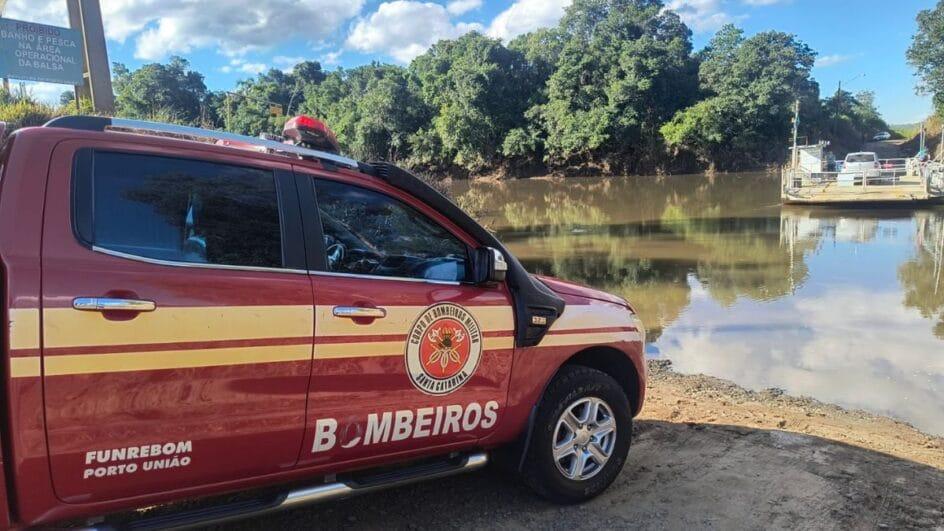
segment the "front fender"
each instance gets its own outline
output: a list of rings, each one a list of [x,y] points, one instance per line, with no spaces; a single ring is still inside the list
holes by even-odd
[[[568,300],[564,312],[537,346],[516,349],[505,410],[498,430],[482,441],[486,445],[500,445],[516,440],[527,432],[529,419],[551,381],[561,367],[568,363],[577,363],[597,368],[611,375],[627,390],[635,416],[641,410],[645,394],[646,367],[644,357],[645,332],[635,315],[625,306],[605,301],[590,299]],[[614,355],[620,362],[613,364]]]

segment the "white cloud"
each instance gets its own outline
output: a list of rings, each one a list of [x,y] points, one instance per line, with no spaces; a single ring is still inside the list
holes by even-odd
[[[275,66],[277,68],[287,73],[291,73],[296,65],[307,60],[307,58],[302,56],[291,56],[277,55],[272,58],[272,62]]]
[[[382,52],[401,62],[408,62],[425,51],[438,40],[454,38],[470,31],[483,29],[480,24],[453,23],[446,8],[439,4],[406,0],[397,0],[380,4],[377,11],[357,21],[346,40],[346,47],[360,51],[371,53]]]
[[[833,54],[828,55],[824,55],[817,58],[815,62],[815,67],[823,68],[833,66],[847,61],[853,58],[853,55]]]
[[[509,8],[497,15],[490,25],[488,31],[488,35],[508,41],[519,35],[544,27],[548,27],[556,25],[564,14],[566,8],[571,4],[571,0],[517,0]]]
[[[272,62],[278,66],[293,66],[298,64],[307,60],[307,58],[303,56],[291,56],[277,55],[272,58]]]
[[[449,13],[453,15],[460,15],[479,8],[482,4],[482,0],[453,0],[448,3],[446,8]]]
[[[666,8],[675,11],[686,24],[696,33],[703,33],[717,30],[726,24],[743,20],[747,16],[734,16],[724,11],[723,0],[671,0],[666,4]],[[766,0],[753,0],[757,2]]]
[[[268,71],[268,65],[264,63],[246,61],[240,58],[234,58],[226,65],[220,68],[220,71],[224,73],[240,72],[253,75]]]
[[[258,74],[269,69],[266,64],[262,63],[245,63],[239,66],[239,71],[250,74]]]
[[[337,51],[328,52],[323,55],[320,59],[320,63],[324,66],[331,65],[335,65],[339,63],[340,56],[343,54],[343,50],[335,50]]]
[[[135,37],[135,57],[146,60],[159,60],[173,53],[187,53],[197,48],[214,47],[226,55],[235,56],[276,45],[294,39],[312,42],[329,37],[346,21],[360,12],[364,0],[270,0],[263,2],[255,0],[205,0],[198,2],[187,0],[108,0],[102,4],[107,37],[120,42]]]
[[[944,377],[944,359],[939,356],[941,341],[931,333],[932,324],[915,310],[901,305],[901,294],[895,291],[867,290],[849,286],[832,288],[815,296],[801,289],[794,297],[764,303],[742,300],[730,307],[722,308],[707,295],[692,292],[692,305],[682,317],[665,330],[657,347],[682,373],[703,373],[729,379],[750,388],[781,387],[791,394],[812,396],[823,401],[895,415],[933,433],[944,433],[944,388],[938,384]],[[884,309],[876,315],[875,307]]]
[[[37,0],[8,0],[6,7],[3,13],[4,18],[9,18],[31,22],[65,27],[69,25],[68,20],[68,14],[65,1],[55,0],[51,0],[44,2],[37,2]]]

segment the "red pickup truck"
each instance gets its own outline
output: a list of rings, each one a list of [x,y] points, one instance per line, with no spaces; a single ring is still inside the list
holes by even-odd
[[[12,133],[0,149],[0,275],[3,349],[0,526],[16,528],[51,524],[108,527],[116,515],[138,514],[135,527],[179,527],[227,520],[475,469],[497,456],[540,494],[562,504],[582,501],[601,493],[621,471],[630,445],[632,419],[641,409],[645,392],[644,331],[632,307],[624,299],[571,283],[530,275],[496,238],[427,184],[393,165],[360,163],[328,150],[187,127],[130,120],[73,116]],[[150,517],[134,509],[166,504],[173,508]],[[174,504],[223,494],[227,502]]]

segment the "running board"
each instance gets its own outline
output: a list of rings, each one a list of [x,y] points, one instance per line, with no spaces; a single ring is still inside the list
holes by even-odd
[[[212,525],[338,499],[346,498],[388,488],[401,486],[427,480],[441,478],[479,469],[488,464],[488,454],[481,452],[426,462],[390,471],[352,475],[349,479],[293,490],[266,498],[254,499],[142,519],[115,527],[106,524],[88,528],[102,531],[120,529],[144,530],[161,529],[186,529],[199,526]]]

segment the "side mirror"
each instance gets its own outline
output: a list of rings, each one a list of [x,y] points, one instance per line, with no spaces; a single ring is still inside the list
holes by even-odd
[[[493,283],[503,282],[505,280],[508,266],[504,256],[500,250],[490,247],[481,247],[475,250],[473,262],[475,263],[473,267],[476,284]]]

